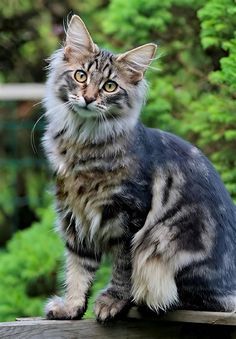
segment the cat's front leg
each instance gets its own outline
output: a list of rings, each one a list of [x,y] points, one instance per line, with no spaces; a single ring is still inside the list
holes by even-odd
[[[112,279],[106,289],[100,294],[95,303],[94,311],[96,315],[97,320],[102,323],[111,320],[127,313],[131,305],[131,276],[132,266],[131,261],[130,246],[127,244],[120,246],[117,252],[115,258],[112,275]]]
[[[49,319],[81,319],[85,312],[87,307],[87,302],[88,292],[99,264],[100,260],[100,255],[95,253],[91,250],[89,250],[82,246],[76,250],[72,247],[68,245],[67,248],[66,271],[66,282],[65,280],[66,292],[64,298],[61,298],[56,296],[49,300],[45,309],[46,317]]]

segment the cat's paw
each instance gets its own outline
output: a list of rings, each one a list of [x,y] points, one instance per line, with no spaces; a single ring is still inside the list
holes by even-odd
[[[83,306],[78,305],[74,302],[69,303],[64,301],[62,298],[56,296],[51,299],[47,303],[45,308],[45,312],[47,319],[52,320],[60,320],[77,319],[81,319],[85,312],[85,307]]]
[[[118,317],[118,316],[123,315],[127,313],[130,307],[130,301],[128,300],[122,300],[114,297],[105,292],[104,293],[100,295],[97,299],[95,303],[94,311],[96,316],[97,321],[103,323]]]

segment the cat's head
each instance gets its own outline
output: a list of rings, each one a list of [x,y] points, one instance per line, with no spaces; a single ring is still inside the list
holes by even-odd
[[[55,104],[64,103],[67,108],[79,119],[95,119],[103,121],[115,119],[117,121],[126,119],[128,124],[132,121],[137,121],[144,99],[145,93],[145,87],[144,73],[155,55],[156,45],[151,43],[139,47],[122,54],[116,55],[108,51],[100,49],[93,41],[84,23],[78,16],[74,15],[71,19],[68,26],[64,47],[52,56],[51,69],[49,76],[49,89],[52,93],[49,102],[52,97],[56,100]]]

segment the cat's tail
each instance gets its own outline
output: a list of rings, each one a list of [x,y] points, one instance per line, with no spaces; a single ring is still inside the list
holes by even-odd
[[[162,255],[156,255],[156,247],[154,243],[150,244],[146,247],[143,240],[142,241],[145,231],[143,229],[136,233],[133,241],[132,256],[133,254],[132,286],[132,293],[134,301],[138,304],[146,304],[151,309],[157,312],[160,310],[165,310],[178,302],[178,297],[177,288],[174,277],[175,275],[175,263],[169,260],[166,260]]]

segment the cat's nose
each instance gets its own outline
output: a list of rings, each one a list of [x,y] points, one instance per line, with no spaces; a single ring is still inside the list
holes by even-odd
[[[84,98],[86,105],[88,105],[97,99],[94,97],[90,97],[84,96]]]

